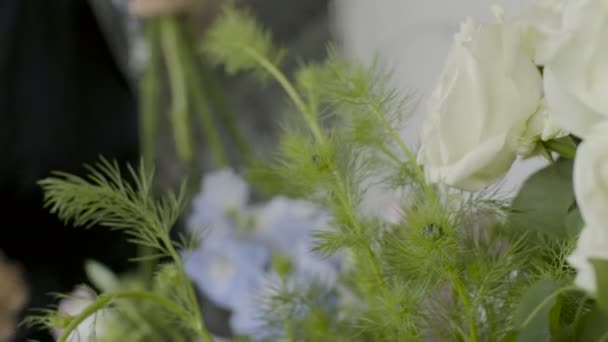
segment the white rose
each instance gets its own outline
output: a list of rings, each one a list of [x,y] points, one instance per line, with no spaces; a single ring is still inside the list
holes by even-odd
[[[548,38],[562,31],[563,12],[565,5],[565,0],[541,0],[523,13],[515,21],[526,29],[525,39],[527,47],[536,58],[538,50],[544,50],[547,48],[546,43]]]
[[[608,120],[595,126],[590,132],[588,136],[578,147],[574,164],[573,176],[574,190],[578,206],[585,223],[589,226],[598,227],[604,227],[608,232]],[[608,251],[608,244],[606,248]]]
[[[596,279],[594,269],[589,259],[608,259],[608,230],[602,227],[598,228],[597,227],[587,226],[582,230],[577,242],[576,248],[568,258],[568,262],[578,271],[575,280],[575,284],[590,293],[596,293]]]
[[[580,137],[584,137],[593,125],[608,118],[608,46],[605,41],[608,36],[608,1],[602,0],[580,0],[569,2],[565,4],[561,30],[550,37],[538,47],[538,62],[544,65],[544,84],[549,113],[558,126]]]
[[[597,125],[589,132],[588,136],[578,147],[574,165],[573,178],[575,194],[578,206],[586,225],[579,238],[576,249],[568,259],[571,265],[577,269],[576,284],[591,292],[595,292],[595,277],[593,268],[589,260],[590,258],[601,259],[608,259],[608,120]]]
[[[438,85],[429,100],[429,111],[421,130],[421,148],[417,159],[424,167],[427,180],[431,182],[441,182],[467,190],[477,190],[497,180],[506,174],[516,157],[517,143],[526,126],[526,122],[539,108],[542,95],[542,83],[540,73],[532,60],[532,54],[522,46],[524,29],[519,25],[510,24],[476,25],[469,19],[463,25],[452,46]]]

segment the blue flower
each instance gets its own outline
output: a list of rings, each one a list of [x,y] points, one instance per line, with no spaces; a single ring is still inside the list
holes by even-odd
[[[274,298],[294,293],[305,295],[312,288],[324,290],[319,293],[318,304],[324,307],[334,307],[338,304],[336,294],[328,295],[335,284],[338,272],[330,264],[317,261],[311,263],[310,259],[303,263],[309,266],[305,269],[297,267],[289,277],[283,278],[272,270],[266,273],[255,291],[250,292],[240,301],[240,305],[234,309],[230,321],[230,327],[235,334],[248,337],[253,341],[273,340],[273,336],[279,336],[281,331],[272,331],[277,327],[267,326],[263,315],[267,314],[284,318],[288,315],[294,315],[298,317],[304,317],[310,308],[306,303],[297,300],[286,306],[281,304],[282,300],[277,302]]]
[[[248,293],[257,290],[262,275],[270,257],[270,251],[264,246],[240,239],[231,233],[211,233],[204,238],[199,248],[191,253],[185,263],[186,272],[202,292],[211,300],[218,305],[233,310],[238,308],[242,300]]]
[[[264,323],[260,316],[267,308],[270,299],[280,291],[299,292],[320,286],[328,290],[335,287],[341,267],[339,258],[324,258],[313,251],[313,232],[329,228],[329,215],[324,209],[309,202],[278,196],[264,204],[248,206],[249,186],[229,169],[207,175],[204,179],[201,192],[193,201],[194,211],[188,221],[189,229],[196,231],[204,227],[211,229],[197,250],[190,251],[186,258],[186,272],[202,292],[214,303],[232,311],[230,323],[234,333],[250,337],[255,341],[263,339],[273,332],[264,331]],[[271,253],[278,253],[291,263],[290,271],[281,278],[269,266]]]
[[[331,288],[337,279],[340,268],[340,261],[337,257],[325,258],[313,251],[314,243],[313,232],[329,229],[329,216],[325,210],[309,202],[298,200],[292,200],[285,197],[275,197],[267,205],[260,209],[256,218],[257,234],[267,240],[271,248],[292,261],[294,267],[292,275],[295,281],[307,286],[313,282],[317,282]]]
[[[233,310],[230,320],[230,327],[233,333],[240,336],[247,336],[253,341],[261,341],[274,334],[267,327],[262,315],[264,311],[269,309],[269,299],[280,291],[281,281],[279,276],[273,272],[268,272],[262,277],[256,290],[246,294],[241,301],[241,305]]]
[[[210,228],[222,230],[227,230],[232,226],[231,217],[235,214],[245,210],[250,194],[250,187],[242,178],[237,175],[230,169],[225,169],[207,175],[203,180],[201,188],[201,193],[193,199],[193,212],[186,223],[189,229],[195,232]]]
[[[312,235],[315,231],[325,229],[328,224],[328,215],[323,209],[309,202],[298,200],[293,200],[280,196],[274,198],[266,205],[258,209],[255,219],[255,234],[268,242],[272,249],[277,249],[287,256],[293,257],[293,249],[294,245],[303,243],[311,250],[313,246],[313,242]]]

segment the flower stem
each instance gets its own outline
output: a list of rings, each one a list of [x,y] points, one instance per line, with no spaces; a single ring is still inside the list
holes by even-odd
[[[545,148],[549,150],[557,153],[561,156],[567,159],[574,159],[576,152],[576,145],[574,141],[573,141],[571,137],[567,136],[559,139],[550,140],[542,143]]]
[[[252,49],[244,47],[244,50],[275,78],[278,83],[282,86],[296,107],[301,113],[306,121],[308,126],[317,142],[322,144],[325,140],[315,116],[314,111],[307,106],[291,83],[279,69],[272,63]],[[334,170],[333,174],[340,189],[336,193],[344,209],[348,213],[348,217],[351,225],[360,232],[362,230],[356,218],[353,214],[353,206],[350,191],[339,173]],[[366,245],[366,252],[368,256],[376,277],[380,285],[384,283],[381,271],[376,257],[369,245]]]
[[[293,324],[289,318],[288,318],[284,324],[285,335],[286,341],[290,342],[294,342],[296,341],[294,335],[295,335],[293,330]]]
[[[202,77],[202,81],[210,95],[211,100],[216,111],[220,118],[223,119],[229,136],[235,144],[243,162],[251,160],[251,151],[250,147],[246,141],[245,137],[239,129],[235,112],[230,107],[226,102],[219,84],[215,76],[203,61],[200,66]]]
[[[431,200],[438,201],[438,195],[432,187],[426,183],[424,172],[412,151],[403,140],[397,131],[380,111],[379,107],[369,104],[370,107],[375,116],[380,120],[385,128],[407,158],[407,163],[413,167],[417,178],[424,185],[423,190]],[[387,152],[383,150],[386,155]]]
[[[177,266],[180,278],[180,283],[185,284],[188,298],[188,303],[191,307],[191,312],[194,316],[195,325],[194,328],[205,342],[213,342],[213,340],[206,329],[205,322],[200,309],[194,288],[187,275],[181,258],[179,256],[172,242],[171,242],[168,237],[162,240],[167,250]]]
[[[179,38],[180,54],[182,58],[188,87],[188,93],[192,100],[192,104],[199,116],[201,123],[201,127],[207,140],[210,151],[216,166],[220,168],[226,166],[227,159],[219,133],[211,114],[211,108],[208,102],[208,97],[202,84],[200,72],[197,67],[197,60],[192,53],[188,50],[189,45],[188,32],[186,28],[182,26],[180,32]]]
[[[410,148],[407,146],[397,131],[380,111],[377,106],[370,105],[372,111],[375,115],[383,124],[385,128],[393,139],[398,145],[401,150],[405,155],[408,161],[415,169],[417,175],[423,179],[424,175],[422,170]]]
[[[152,18],[145,21],[145,37],[149,45],[150,59],[140,84],[139,87],[139,103],[140,101],[139,122],[140,149],[144,166],[147,170],[153,169],[155,162],[155,144],[157,133],[159,115],[160,117],[158,98],[160,94],[161,87],[160,82],[160,69],[161,49],[159,35],[159,23],[158,19]],[[141,263],[140,270],[144,278],[149,279],[154,272],[154,268],[157,263],[153,260],[146,260]],[[138,245],[138,257],[144,257],[150,255],[153,250],[148,246]]]
[[[283,88],[286,92],[296,107],[303,115],[313,135],[318,142],[324,142],[324,138],[322,134],[313,112],[307,106],[291,83],[279,69],[274,64],[264,57],[260,55],[254,50],[244,46],[244,51],[257,61],[266,71],[270,73]]]
[[[340,204],[346,212],[350,225],[359,233],[363,231],[353,211],[352,196],[349,189],[340,175],[335,169],[333,173],[338,188],[335,192]],[[384,285],[384,281],[377,258],[369,244],[365,244],[365,251],[379,285]]]
[[[303,116],[313,136],[317,143],[323,144],[325,140],[315,114],[316,109],[308,107],[302,98],[288,79],[274,64],[251,48],[243,47],[244,52],[248,54],[258,62],[267,72],[271,74],[274,78],[283,88],[291,100],[298,110]],[[335,192],[344,210],[348,213],[348,217],[351,226],[360,232],[362,229],[357,219],[353,213],[352,197],[348,186],[338,172],[334,169],[333,173],[339,189]],[[367,255],[372,266],[374,274],[378,281],[379,285],[383,285],[384,283],[382,275],[377,258],[368,244],[365,247]],[[410,151],[410,157],[413,158],[413,156]]]
[[[161,42],[166,59],[172,96],[171,111],[172,122],[174,130],[174,136],[178,153],[181,159],[186,161],[190,161],[192,157],[192,142],[191,133],[189,129],[188,120],[187,80],[180,53],[178,26],[178,18],[171,16],[160,18],[160,30]]]
[[[465,291],[462,283],[458,277],[455,274],[453,278],[453,283],[467,313],[469,325],[469,341],[474,342],[478,342],[478,336],[476,324],[475,320],[474,309],[469,301],[469,299]]]
[[[143,157],[144,165],[149,169],[154,163],[154,155],[156,135],[159,113],[158,99],[160,92],[160,42],[158,38],[159,26],[158,19],[147,19],[145,23],[145,36],[149,46],[150,58],[139,87],[140,105],[139,121],[140,147]]]

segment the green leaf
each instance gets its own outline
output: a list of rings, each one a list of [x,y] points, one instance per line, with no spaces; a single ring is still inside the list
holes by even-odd
[[[597,302],[598,306],[602,312],[608,314],[608,260],[596,259],[589,259],[594,268],[596,280],[597,296]]]
[[[516,331],[509,331],[501,340],[501,342],[516,342],[518,337],[518,332]]]
[[[528,179],[512,203],[512,212],[509,219],[512,226],[516,229],[528,232],[538,232],[565,240],[572,237],[571,232],[566,225],[569,209],[574,201],[574,196],[572,182],[572,168],[573,164],[571,160],[561,159],[555,163],[537,172]]]
[[[565,223],[567,235],[573,237],[578,236],[584,225],[584,221],[578,208],[574,209],[567,214]]]
[[[551,336],[550,325],[550,314],[552,309],[556,303],[556,298],[550,298],[560,286],[552,279],[546,279],[540,281],[530,288],[523,296],[515,313],[514,318],[515,324],[520,327],[517,339],[518,342],[524,342],[528,341],[532,342],[545,341],[549,340]]]
[[[560,320],[561,320],[561,315],[564,303],[564,296],[560,295],[556,298],[555,303],[551,308],[549,312],[549,320],[550,330],[553,335],[562,328]]]
[[[600,310],[597,307],[593,309],[582,318],[575,329],[576,335],[576,341],[586,342],[587,341],[600,341],[605,340],[608,333],[608,315]]]
[[[572,324],[567,326],[560,329],[559,331],[555,332],[551,338],[551,342],[569,342],[573,341],[575,337],[575,332],[574,327]]]

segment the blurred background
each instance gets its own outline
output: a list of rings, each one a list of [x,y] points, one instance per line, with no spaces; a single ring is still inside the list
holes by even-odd
[[[0,194],[3,200],[0,211],[0,342],[30,338],[49,340],[49,336],[41,332],[17,330],[14,326],[29,309],[44,307],[54,302],[51,293],[71,291],[75,285],[87,281],[83,266],[85,260],[96,259],[120,273],[133,267],[127,260],[137,252],[117,233],[93,229],[87,231],[66,226],[44,208],[42,195],[36,182],[56,170],[83,174],[82,164],[95,162],[100,155],[122,163],[138,163],[141,149],[139,87],[147,57],[142,22],[158,16],[180,14],[186,17],[197,37],[204,35],[205,28],[222,6],[222,0],[52,0],[1,0],[0,8]],[[261,23],[271,31],[276,42],[290,51],[284,67],[288,74],[302,61],[323,60],[330,40],[344,54],[369,65],[376,57],[381,66],[394,71],[392,82],[403,91],[414,93],[418,106],[403,134],[412,147],[417,143],[417,128],[425,108],[424,101],[439,75],[453,35],[466,15],[486,21],[492,17],[490,5],[501,2],[508,15],[515,14],[533,0],[424,0],[318,0],[296,1],[272,0],[241,0],[239,4],[250,8]],[[271,147],[287,104],[279,88],[270,84],[261,88],[256,81],[246,77],[229,77],[214,68],[213,73],[234,114],[248,144],[262,153]],[[158,189],[169,189],[178,184],[189,168],[178,159],[170,125],[159,125],[160,129],[154,144]],[[504,191],[515,191],[524,178],[543,164],[538,161],[518,162],[503,184]],[[194,156],[198,171],[209,170],[209,154],[203,134],[199,131]]]

